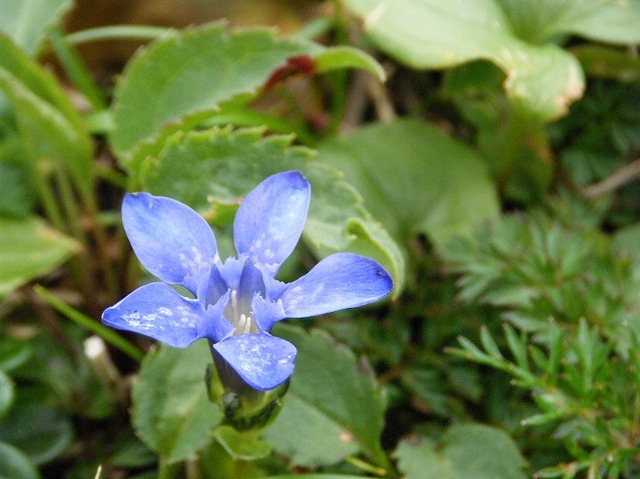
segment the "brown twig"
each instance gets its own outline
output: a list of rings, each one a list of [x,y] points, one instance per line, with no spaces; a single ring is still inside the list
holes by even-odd
[[[640,178],[640,159],[638,159],[618,170],[608,177],[601,181],[586,187],[581,190],[583,196],[588,199],[594,199],[612,191],[636,179]]]

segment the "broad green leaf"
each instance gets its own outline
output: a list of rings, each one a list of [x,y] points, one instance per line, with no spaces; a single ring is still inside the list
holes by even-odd
[[[39,219],[35,217],[24,219],[19,219],[0,217],[0,297],[4,296],[23,284],[54,269],[71,256],[77,248],[76,243],[55,230],[48,227]]]
[[[21,401],[17,401],[6,416],[0,422],[0,441],[6,441],[18,447],[37,465],[43,464],[56,458],[71,445],[73,438],[73,427],[68,417],[58,410],[41,404],[25,403]]]
[[[311,479],[351,479],[364,478],[365,476],[342,475],[338,474],[296,474],[292,475],[286,475],[270,476],[265,479],[294,479],[298,478]]]
[[[526,463],[513,440],[505,432],[489,426],[472,424],[454,426],[447,430],[437,445],[432,443],[427,439],[416,436],[401,441],[395,453],[398,460],[398,467],[405,479],[525,479],[524,470]]]
[[[70,10],[73,4],[72,0],[23,0],[19,1],[9,0],[0,0],[0,31],[11,37],[15,42],[31,56],[36,56],[40,50],[47,30],[59,22],[65,13]]]
[[[9,372],[25,363],[33,354],[33,350],[32,346],[28,340],[14,338],[4,334],[0,343],[0,369]]]
[[[618,1],[594,0],[497,0],[498,4],[503,8],[517,36],[533,43],[548,41],[559,35],[574,34],[594,41],[624,44],[640,43],[640,0]]]
[[[25,217],[32,213],[35,207],[35,194],[28,178],[28,170],[25,165],[17,162],[2,161],[2,153],[0,150],[0,215],[9,215],[17,217]]]
[[[543,120],[549,120],[565,114],[569,105],[576,99],[581,97],[584,89],[583,71],[575,58],[555,45],[534,45],[517,38],[507,16],[496,0],[478,0],[471,4],[464,0],[456,0],[443,3],[437,0],[397,0],[392,3],[382,0],[344,0],[345,4],[357,15],[363,19],[365,30],[373,42],[382,50],[409,66],[420,69],[442,69],[479,59],[489,60],[501,68],[506,76],[504,87],[509,97],[526,111]]]
[[[234,460],[241,460],[250,461],[266,457],[271,453],[272,449],[269,443],[259,438],[255,431],[246,432],[237,430],[231,426],[226,425],[222,425],[215,430],[214,435],[216,439]]]
[[[297,38],[276,36],[273,31],[265,29],[243,30],[227,30],[224,24],[216,23],[202,27],[175,32],[160,39],[138,54],[128,65],[115,91],[114,118],[114,129],[111,136],[111,144],[119,159],[128,165],[139,142],[155,137],[166,127],[193,126],[231,102],[241,104],[257,94],[261,88],[293,73],[309,74],[347,67],[365,68],[381,77],[382,71],[379,65],[365,53],[343,47],[327,49],[317,44]]]
[[[9,376],[0,368],[0,418],[4,416],[11,406],[13,402],[15,395],[15,388],[13,382]]]
[[[140,468],[146,466],[150,466],[157,463],[157,456],[139,440],[139,438],[132,434],[130,430],[124,429],[122,432],[122,440],[118,442],[117,449],[110,458],[110,463],[116,466],[127,468]]]
[[[143,361],[138,379],[134,386],[132,396],[133,406],[132,421],[138,435],[148,447],[155,451],[168,463],[177,462],[194,457],[196,452],[208,444],[212,439],[211,433],[223,418],[220,410],[208,400],[204,378],[206,366],[212,360],[206,342],[200,341],[185,349],[175,349],[164,345],[148,354]]]
[[[359,362],[353,353],[345,347],[337,344],[324,332],[317,330],[307,333],[296,327],[279,325],[274,334],[281,336],[295,344],[298,349],[295,369],[282,411],[271,426],[265,431],[265,438],[270,441],[278,452],[289,457],[294,464],[312,467],[336,463],[351,455],[361,452],[384,468],[385,461],[379,442],[382,430],[385,401],[372,373],[365,364]]]
[[[80,125],[66,116],[52,104],[47,102],[30,90],[15,76],[5,69],[0,68],[0,91],[3,91],[12,107],[17,120],[20,135],[26,145],[26,150],[31,160],[35,162],[40,174],[47,169],[44,162],[53,160],[68,170],[73,176],[77,185],[86,195],[90,194],[92,171],[92,144],[88,135]]]
[[[455,235],[468,234],[481,222],[498,214],[499,206],[496,190],[481,159],[469,148],[427,124],[412,120],[399,120],[388,124],[378,124],[360,129],[349,136],[324,142],[320,147],[320,160],[344,171],[346,179],[353,184],[364,197],[366,206],[384,225],[395,238],[404,241],[410,235],[425,233],[437,246],[441,246]]]
[[[227,128],[188,133],[178,132],[171,136],[159,147],[156,158],[149,158],[142,164],[141,183],[143,188],[155,194],[169,196],[188,204],[215,222],[230,218],[242,197],[268,176],[277,172],[295,169],[302,171],[311,183],[312,198],[304,235],[305,239],[318,255],[323,256],[339,251],[350,251],[374,258],[388,270],[395,280],[395,295],[401,290],[404,279],[404,264],[401,252],[384,228],[374,221],[363,206],[361,197],[351,186],[340,178],[339,172],[313,160],[313,151],[304,148],[291,146],[291,136],[277,136],[263,137],[264,129],[246,129],[235,131]]]
[[[0,441],[0,479],[40,479],[41,476],[36,467],[22,451],[11,445]]]

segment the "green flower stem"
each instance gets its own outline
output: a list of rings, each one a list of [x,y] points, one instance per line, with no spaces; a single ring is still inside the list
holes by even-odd
[[[49,171],[53,162],[46,160],[40,160],[35,163],[35,167],[32,175],[32,180],[44,209],[46,216],[50,223],[60,231],[67,232],[67,227],[55,195],[48,180],[49,175]]]
[[[94,196],[90,195],[86,195],[84,200],[90,220],[90,224],[95,242],[105,286],[112,299],[118,297],[118,291],[116,278],[114,274],[108,250],[108,241],[102,224],[99,219],[99,210]]]
[[[50,33],[50,42],[55,53],[67,75],[78,90],[84,94],[95,110],[103,110],[107,108],[107,101],[101,89],[97,86],[83,62],[76,51],[64,36],[61,28],[54,28]]]
[[[65,303],[41,286],[35,285],[33,290],[57,311],[86,329],[101,337],[104,340],[121,351],[128,356],[138,362],[143,359],[144,353],[137,347],[122,337],[118,333],[76,310],[76,309]]]
[[[115,186],[121,190],[126,191],[127,183],[127,176],[119,171],[115,170],[109,166],[103,165],[99,163],[95,163],[95,170],[96,176],[100,179],[105,181]]]
[[[180,477],[180,472],[182,468],[182,462],[172,463],[168,463],[164,458],[160,457],[158,468],[158,479],[174,479]]]
[[[388,474],[388,470],[371,464],[358,458],[353,456],[348,456],[350,457],[345,458],[345,462],[349,463],[365,472],[377,475],[378,476],[385,476]]]
[[[55,228],[64,233],[71,234],[69,226],[66,223],[57,197],[49,180],[51,170],[55,170],[56,166],[52,161],[43,159],[36,162],[33,174],[31,176],[45,213],[46,218]],[[82,294],[87,297],[94,291],[87,287],[87,282],[85,281],[86,271],[77,255],[73,256],[69,261],[70,273],[75,283],[79,288]]]
[[[92,272],[91,259],[89,256],[89,242],[86,234],[82,226],[82,220],[70,180],[61,165],[55,165],[54,177],[62,207],[66,216],[66,223],[68,230],[75,239],[84,246],[83,248],[75,258],[79,264],[72,267],[76,268],[80,267],[79,271],[74,271],[75,280],[87,299],[97,290],[97,286],[95,282],[95,278]]]
[[[337,132],[344,115],[348,83],[348,75],[346,70],[342,69],[330,73],[333,80],[334,88],[331,109],[331,118],[329,131],[333,134]],[[333,0],[335,14],[334,21],[335,45],[347,45],[347,36],[344,24],[344,13],[341,0]]]
[[[109,26],[93,28],[73,33],[66,36],[66,40],[70,45],[75,45],[92,42],[110,40],[120,40],[124,39],[131,40],[154,40],[173,31],[173,29],[161,27],[144,26],[136,25],[115,25]]]
[[[373,468],[372,472],[390,479],[395,479],[400,477],[384,450],[379,446],[378,446],[377,450],[369,452],[369,456],[376,463],[377,467],[370,464],[368,466]],[[362,468],[362,465],[368,463],[361,462],[361,466],[356,466]]]

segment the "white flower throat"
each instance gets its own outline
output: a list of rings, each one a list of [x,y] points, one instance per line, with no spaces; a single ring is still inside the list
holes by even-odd
[[[235,325],[234,335],[255,333],[259,332],[256,323],[249,310],[245,306],[244,308],[239,304],[237,290],[231,290],[229,302],[225,310],[225,316],[231,323]]]

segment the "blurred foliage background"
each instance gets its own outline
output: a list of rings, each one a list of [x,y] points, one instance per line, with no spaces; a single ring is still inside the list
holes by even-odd
[[[0,0],[0,478],[293,478],[401,477],[409,479],[618,478],[640,477],[640,188],[640,0],[451,0],[233,1],[171,0]],[[374,257],[390,271],[396,284],[391,300],[366,309],[278,326],[275,332],[298,346],[296,369],[280,416],[263,431],[239,432],[224,423],[220,411],[207,400],[203,377],[210,358],[203,343],[179,351],[107,329],[99,323],[101,311],[150,277],[139,268],[120,226],[119,209],[123,192],[144,190],[182,200],[204,215],[220,238],[229,237],[230,225],[241,197],[271,173],[299,168],[312,183],[313,197],[303,242],[283,270],[282,279],[294,278],[325,255],[348,250]]]

